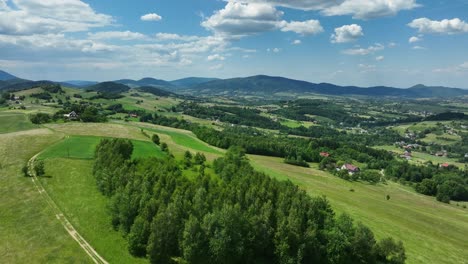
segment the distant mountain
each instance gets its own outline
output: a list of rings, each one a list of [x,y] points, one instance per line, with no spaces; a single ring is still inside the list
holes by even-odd
[[[75,80],[72,80],[68,81],[61,82],[65,87],[68,83],[69,84],[75,87],[85,87],[94,85],[98,83],[98,82],[93,81]]]
[[[139,81],[128,79],[124,79],[113,81],[116,83],[124,84],[133,88],[145,86],[165,87],[169,88],[173,86],[171,83],[166,81],[152,78],[145,78],[138,80]]]
[[[295,80],[281,77],[274,77],[261,75],[243,78],[236,78],[211,81],[183,89],[182,92],[194,95],[223,95],[238,96],[247,95],[272,96],[279,95],[288,96],[286,95],[295,96],[306,93],[320,94],[341,96],[348,95],[375,96],[405,97],[412,98],[448,97],[468,95],[468,90],[455,88],[437,87],[428,87],[420,85],[408,89],[404,89],[381,86],[365,88],[353,86],[342,86],[326,83],[321,83],[317,84],[304,81]]]
[[[210,78],[192,77],[187,77],[189,78],[177,79],[179,80],[170,81],[171,84],[175,86],[184,87],[192,87],[201,84],[206,83],[212,81],[219,80],[221,79],[214,78]]]
[[[119,83],[113,82],[103,82],[90,86],[88,86],[87,89],[99,92],[106,93],[119,93],[126,92],[131,89],[130,88],[129,86]]]
[[[0,81],[4,81],[14,79],[19,79],[19,78],[4,71],[0,70]]]

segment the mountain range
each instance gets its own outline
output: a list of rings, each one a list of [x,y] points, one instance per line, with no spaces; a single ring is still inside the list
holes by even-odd
[[[197,96],[214,96],[218,95],[227,96],[253,96],[278,98],[285,97],[296,97],[300,95],[317,94],[340,96],[396,97],[409,98],[455,97],[460,96],[468,96],[468,90],[464,89],[435,86],[427,86],[420,84],[414,86],[406,89],[383,86],[378,86],[365,88],[354,86],[341,86],[328,83],[314,83],[280,77],[275,77],[263,75],[251,76],[252,77],[224,79],[191,77],[172,81],[168,81],[152,78],[144,78],[139,80],[125,79],[99,83],[91,81],[77,80],[58,83],[64,86],[94,90],[102,92],[111,92],[118,93],[127,91],[132,88],[145,87],[145,90],[150,91],[152,87],[160,89],[152,92],[160,93],[164,90],[174,93]],[[41,85],[45,83],[51,83],[51,81],[31,81],[18,78],[4,71],[0,71],[0,90],[20,90]]]

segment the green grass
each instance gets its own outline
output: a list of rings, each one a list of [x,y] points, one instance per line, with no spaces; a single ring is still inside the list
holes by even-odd
[[[433,197],[425,196],[416,193],[409,187],[390,182],[386,184],[373,185],[357,182],[349,182],[314,168],[305,168],[283,164],[282,159],[259,156],[249,156],[255,168],[280,180],[290,180],[312,195],[326,195],[332,206],[337,212],[350,214],[353,218],[364,223],[371,228],[378,238],[391,236],[404,242],[408,258],[407,263],[464,263],[468,258],[467,246],[468,242],[468,210],[463,208],[438,202]],[[388,202],[385,198],[387,193],[391,198]]]
[[[2,112],[4,113],[0,113],[0,134],[3,133],[8,133],[12,132],[21,131],[37,128],[38,128],[38,126],[31,123],[27,115],[26,115],[22,113],[6,112]]]
[[[64,140],[48,148],[40,156],[41,159],[56,158],[89,159],[94,159],[94,152],[96,147],[99,143],[102,138],[93,136],[67,136]],[[152,156],[159,157],[166,155],[155,144],[151,142],[135,140],[131,140],[134,146],[134,149],[132,157],[136,158]]]
[[[133,257],[128,253],[127,242],[121,233],[112,228],[110,215],[107,210],[108,198],[102,195],[97,189],[95,180],[92,174],[93,161],[87,160],[68,159],[60,158],[46,159],[46,175],[51,178],[40,178],[41,182],[51,197],[64,213],[77,230],[97,251],[102,256],[110,263],[147,263],[147,260]]]
[[[73,239],[68,234],[57,219],[53,211],[39,193],[29,177],[24,177],[20,170],[32,156],[60,139],[59,135],[55,135],[46,129],[40,129],[0,135],[0,239],[0,263],[92,263],[92,261]]]

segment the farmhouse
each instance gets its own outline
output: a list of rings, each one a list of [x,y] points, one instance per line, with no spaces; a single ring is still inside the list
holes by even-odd
[[[323,157],[329,157],[330,155],[330,153],[326,152],[320,152],[320,156]]]
[[[444,168],[448,168],[450,165],[448,163],[444,163],[439,165],[441,166],[439,167]]]
[[[351,164],[344,164],[341,168],[341,170],[346,170],[351,174],[353,174],[358,172],[361,170],[358,167]]]
[[[65,117],[71,120],[76,120],[78,118],[78,114],[77,116],[76,112],[73,111],[68,114],[64,114],[64,118]]]

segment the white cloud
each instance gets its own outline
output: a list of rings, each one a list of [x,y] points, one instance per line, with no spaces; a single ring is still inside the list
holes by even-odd
[[[356,24],[352,24],[350,25],[345,25],[341,27],[337,28],[335,28],[335,34],[331,34],[331,42],[334,43],[341,43],[352,42],[365,35],[364,34],[361,26]]]
[[[461,74],[467,74],[468,72],[468,62],[465,62],[457,66],[452,66],[444,68],[438,68],[433,70],[434,73],[442,73]]]
[[[358,19],[369,19],[388,16],[394,16],[399,12],[403,10],[410,10],[415,8],[419,6],[415,0],[343,0],[345,1],[340,1],[341,3],[327,8],[322,11],[323,14],[328,16],[347,15],[352,15],[353,18]]]
[[[464,63],[460,65],[461,68],[468,69],[468,62],[464,62]]]
[[[420,46],[416,45],[418,46],[413,46],[412,49],[417,50],[424,50],[427,48]]]
[[[202,26],[216,34],[229,38],[237,38],[262,32],[273,30],[277,28],[277,24],[283,14],[283,12],[276,10],[272,5],[261,3],[250,3],[228,2],[224,8],[215,12],[212,16],[208,18],[201,23]]]
[[[301,10],[312,11],[310,10],[320,11],[327,16],[344,15],[351,15],[355,18],[362,19],[368,19],[394,15],[403,10],[410,10],[420,6],[415,0],[226,0],[232,2],[255,3],[265,3],[274,6],[278,6]]]
[[[159,15],[155,13],[150,13],[146,14],[140,17],[141,20],[144,21],[158,21],[162,20],[162,17]]]
[[[323,32],[323,28],[318,20],[309,20],[305,21],[290,21],[292,22],[280,21],[279,26],[283,32],[290,32],[288,31],[294,32],[298,34],[305,35],[317,34]]]
[[[268,52],[278,53],[282,51],[281,50],[280,48],[268,48],[267,51]]]
[[[377,68],[376,65],[360,64],[359,63],[358,68],[359,68],[361,73],[365,73],[372,72],[376,71]]]
[[[376,45],[370,46],[367,48],[357,48],[344,50],[343,53],[349,55],[367,55],[372,54],[379,51],[384,50],[385,47],[383,45],[379,44],[374,44]]]
[[[378,56],[374,59],[376,59],[376,61],[382,61],[386,58],[383,56]]]
[[[0,34],[9,35],[57,34],[67,32],[75,32],[86,31],[91,28],[107,26],[113,24],[113,18],[108,15],[97,13],[87,4],[78,0],[64,0],[60,1],[50,0],[39,1],[35,0],[13,0],[16,9],[12,9],[8,6],[6,1],[1,1],[0,16]]]
[[[423,40],[419,37],[413,36],[409,38],[408,42],[410,43],[414,43],[422,41]]]
[[[388,43],[388,47],[391,48],[393,48],[397,46],[397,43],[393,42],[389,42],[391,43]]]
[[[412,28],[418,29],[418,32],[422,33],[443,34],[451,34],[468,33],[468,23],[457,18],[450,19],[444,19],[440,21],[432,20],[425,18],[419,18],[414,20],[407,25]]]
[[[213,71],[220,70],[224,68],[224,65],[222,64],[216,64],[218,65],[211,66],[209,69]]]
[[[170,33],[157,33],[156,35],[156,39],[162,41],[171,41],[169,40],[177,41],[187,41],[185,42],[191,41],[195,41],[200,39],[200,37],[196,36],[191,36],[181,35]]]
[[[116,39],[121,40],[144,40],[149,38],[145,35],[137,32],[125,31],[104,31],[106,32],[88,33],[88,35],[89,39],[100,40]]]
[[[247,36],[269,31],[278,30],[285,32],[294,32],[303,35],[322,33],[323,29],[318,20],[296,21],[287,22],[281,19],[284,13],[278,10],[272,5],[268,3],[258,2],[252,2],[228,1],[226,5],[223,9],[214,12],[214,14],[203,21],[201,25],[214,33],[227,39],[238,39]]]
[[[294,40],[291,44],[295,45],[299,45],[302,44],[302,41],[298,39]]]
[[[219,54],[212,54],[214,55],[209,55],[207,58],[208,61],[213,61],[217,60],[220,61],[224,61],[225,59],[225,57]]]

